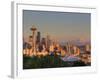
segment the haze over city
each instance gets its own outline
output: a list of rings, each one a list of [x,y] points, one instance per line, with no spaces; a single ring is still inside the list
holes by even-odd
[[[38,29],[36,30],[41,32],[41,36],[44,37],[48,34],[49,34],[52,39],[55,39],[61,41],[75,40],[90,41],[90,33],[91,35],[90,29],[91,31],[90,26],[91,26],[90,23],[91,23],[90,19],[91,15],[88,13],[76,13],[72,12],[74,13],[68,12],[60,12],[44,11],[37,11],[27,10],[23,10],[23,33],[26,40],[27,40],[28,37],[31,33],[30,29],[32,26],[33,25]]]

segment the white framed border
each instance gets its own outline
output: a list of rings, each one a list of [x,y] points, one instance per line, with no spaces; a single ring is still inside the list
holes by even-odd
[[[68,6],[51,5],[44,5],[38,4],[24,3],[12,2],[12,55],[11,53],[12,63],[11,61],[12,65],[11,65],[12,67],[11,76],[15,78],[20,77],[43,77],[47,76],[51,75],[49,76],[61,75],[80,73],[89,73],[96,72],[97,68],[97,53],[95,53],[96,49],[96,36],[92,36],[97,34],[96,33],[95,29],[96,27],[96,8],[90,7],[86,7]],[[75,67],[59,68],[42,69],[35,69],[23,70],[23,61],[22,56],[24,56],[20,53],[22,53],[22,45],[23,41],[22,40],[23,36],[22,32],[23,28],[23,20],[22,22],[23,18],[23,10],[33,10],[50,11],[65,12],[69,12],[86,13],[91,13],[91,66]]]

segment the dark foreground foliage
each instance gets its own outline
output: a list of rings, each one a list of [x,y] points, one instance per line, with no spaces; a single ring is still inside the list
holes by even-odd
[[[46,56],[42,57],[44,56],[40,57],[34,56],[33,57],[29,57],[24,55],[23,58],[23,69],[33,69],[46,68],[51,68],[64,67],[72,67],[83,66],[87,66],[84,62],[80,61],[68,62],[67,61],[65,62],[61,60],[59,56],[52,56],[48,55],[50,56]]]

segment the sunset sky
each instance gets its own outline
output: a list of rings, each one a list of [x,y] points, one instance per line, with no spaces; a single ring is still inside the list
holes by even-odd
[[[80,39],[86,41],[90,40],[91,32],[91,15],[88,13],[79,13],[63,12],[55,12],[47,11],[49,12],[45,11],[37,11],[27,10],[23,10],[23,34],[26,39],[27,39],[30,34],[31,36],[31,33],[30,29],[32,26],[33,25],[38,29],[36,30],[41,32],[41,36],[44,37],[48,34],[49,34],[52,39],[56,39],[61,41],[66,40],[64,41],[69,40],[76,40]]]

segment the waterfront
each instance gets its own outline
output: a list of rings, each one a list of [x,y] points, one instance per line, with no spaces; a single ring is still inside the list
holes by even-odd
[[[66,61],[62,60],[60,56],[54,55],[56,56],[50,55],[46,56],[41,56],[43,57],[32,56],[34,57],[24,56],[23,59],[24,66],[23,64],[23,69],[35,69],[48,68],[54,68],[67,67],[80,67],[84,66],[82,67],[87,66],[91,66],[91,62],[88,62],[87,58],[86,60],[85,58],[86,62],[82,60],[81,61],[82,57],[81,59],[73,58],[68,58],[70,59],[65,58],[68,59]]]
[[[23,51],[22,50],[23,58],[23,69],[32,69],[47,68],[66,67],[91,66],[91,28],[90,30],[91,24],[91,15],[88,13],[78,13],[64,12],[46,11],[23,10],[23,45],[22,43]]]
[[[31,29],[33,32],[32,36],[29,36],[29,42],[24,42],[23,45],[23,69],[27,69],[42,68],[47,68],[64,67],[68,67],[85,66],[91,66],[91,47],[89,43],[84,43],[83,45],[83,42],[79,41],[77,41],[77,44],[73,43],[72,41],[68,42],[67,41],[63,43],[63,44],[57,41],[51,40],[49,35],[48,35],[44,38],[40,39],[41,33],[39,32],[35,33],[36,28],[32,27]]]

